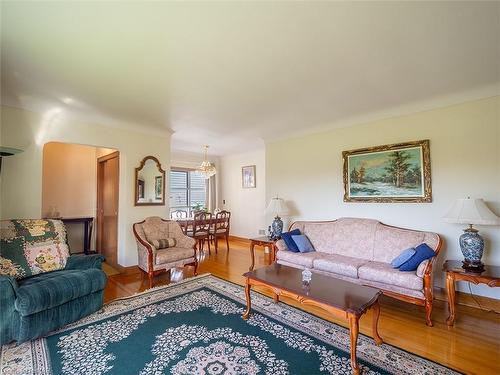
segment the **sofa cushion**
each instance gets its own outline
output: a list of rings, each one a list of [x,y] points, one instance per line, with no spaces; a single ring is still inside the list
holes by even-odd
[[[417,246],[423,242],[425,236],[425,232],[422,232],[392,227],[378,223],[375,235],[373,258],[374,261],[389,263],[403,251],[404,249],[413,248]]]
[[[358,268],[358,278],[368,280],[415,290],[422,290],[423,286],[423,279],[417,276],[416,272],[401,272],[397,269],[393,269],[390,263],[387,263],[371,261]]]
[[[22,316],[26,316],[61,305],[65,303],[81,297],[104,289],[106,284],[106,276],[103,271],[96,269],[90,269],[86,270],[62,270],[38,275],[18,281],[18,288],[16,292],[17,298],[15,302],[15,308]]]
[[[341,255],[365,259],[372,260],[373,256],[374,236],[376,227],[379,223],[378,221],[370,219],[348,218],[341,218],[337,220],[333,239],[334,243],[334,253]]]
[[[292,236],[295,235],[301,235],[300,230],[296,229],[293,230],[288,232],[284,232],[281,234],[281,238],[282,238],[286,245],[288,250],[292,252],[299,252],[299,250],[296,243],[293,241]]]
[[[195,256],[195,252],[193,248],[187,248],[171,247],[173,248],[161,249],[156,251],[155,264],[158,265],[170,263],[184,259],[191,258]]]
[[[303,232],[309,239],[316,251],[325,253],[329,254],[333,253],[334,245],[333,239],[333,235],[335,228],[335,222],[305,222],[303,226]]]
[[[288,263],[308,268],[313,268],[313,263],[314,259],[320,258],[326,255],[321,253],[316,252],[302,253],[297,252],[297,253],[289,251],[278,251],[276,254],[277,259],[282,260]]]
[[[416,252],[414,248],[409,248],[404,250],[398,255],[398,256],[391,261],[391,266],[394,268],[398,268],[403,264],[409,260]]]
[[[411,258],[410,258],[403,264],[399,268],[400,271],[416,271],[418,267],[422,262],[435,256],[434,250],[430,248],[427,244],[423,243],[415,248],[415,252]]]
[[[299,250],[299,252],[304,253],[310,252],[315,250],[311,243],[307,237],[306,235],[292,235],[292,239],[296,244]]]
[[[326,255],[322,258],[313,260],[313,266],[315,270],[325,271],[350,277],[354,278],[358,278],[358,268],[364,264],[367,263],[367,259],[362,259],[340,255],[334,254]]]

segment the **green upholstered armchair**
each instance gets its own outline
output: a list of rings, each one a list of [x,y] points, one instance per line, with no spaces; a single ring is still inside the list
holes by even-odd
[[[36,220],[38,227],[23,232],[27,220],[5,220],[0,223],[1,244],[0,253],[0,345],[15,341],[19,343],[36,338],[99,310],[103,304],[103,295],[107,278],[101,267],[104,257],[100,255],[72,255],[68,257],[69,253],[65,253],[66,237],[64,226],[59,220]],[[57,254],[62,254],[63,263],[57,263]],[[16,255],[26,254],[24,258]]]

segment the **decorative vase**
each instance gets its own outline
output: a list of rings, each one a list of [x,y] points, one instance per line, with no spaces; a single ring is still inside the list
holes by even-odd
[[[302,279],[303,283],[309,283],[311,281],[312,277],[312,271],[307,268],[305,268],[302,272]]]
[[[479,235],[477,230],[472,227],[472,224],[469,228],[465,229],[463,234],[459,238],[460,247],[464,257],[463,268],[468,270],[479,271],[483,270],[484,266],[481,260],[483,254],[484,246],[484,242],[483,238]]]
[[[283,222],[279,216],[276,216],[272,224],[272,235],[274,239],[276,239],[280,238],[283,230]]]

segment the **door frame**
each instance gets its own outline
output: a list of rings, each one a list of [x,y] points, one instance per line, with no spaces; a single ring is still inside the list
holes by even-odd
[[[119,182],[120,178],[120,153],[118,150],[107,155],[97,158],[97,164],[96,168],[97,178],[96,207],[96,249],[97,253],[101,253],[102,247],[102,228],[103,224],[102,215],[102,198],[100,193],[103,185],[103,170],[102,163],[113,158],[117,158],[118,164],[118,189],[116,198],[117,200],[117,225],[116,229],[117,233],[117,243],[118,241],[118,232],[119,198],[119,194],[120,186]],[[117,252],[118,250],[118,242],[117,244]],[[118,254],[115,256],[118,257]]]

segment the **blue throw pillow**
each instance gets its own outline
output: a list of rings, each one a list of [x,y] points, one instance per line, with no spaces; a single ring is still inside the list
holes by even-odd
[[[424,243],[423,243],[415,248],[415,253],[409,260],[399,267],[399,271],[413,271],[417,270],[418,266],[425,260],[432,258],[435,254],[434,250]]]
[[[296,244],[292,239],[292,235],[299,235],[301,234],[299,229],[295,229],[289,232],[285,232],[281,234],[281,237],[284,241],[289,251],[295,252],[299,252],[299,250]]]
[[[296,244],[298,248],[301,253],[306,253],[310,252],[315,251],[310,241],[307,237],[307,236],[300,234],[302,235],[292,235],[292,239]]]
[[[417,251],[413,248],[409,248],[405,250],[402,253],[392,260],[391,264],[393,268],[398,268],[409,260],[416,252]]]

